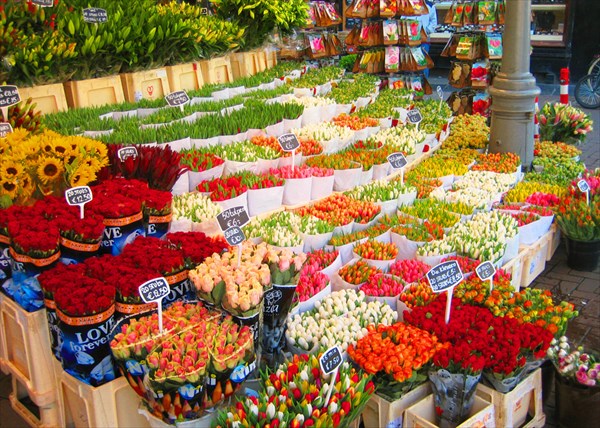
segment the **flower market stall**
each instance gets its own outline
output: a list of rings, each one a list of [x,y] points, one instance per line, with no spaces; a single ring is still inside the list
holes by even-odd
[[[0,138],[0,249],[0,368],[13,376],[12,407],[34,426],[153,426],[273,427],[428,426],[544,426],[540,365],[550,357],[564,374],[571,360],[581,360],[575,379],[586,386],[597,386],[598,363],[593,355],[569,354],[564,333],[578,311],[549,292],[528,288],[554,253],[562,232],[573,255],[600,240],[600,171],[588,170],[579,160],[577,147],[550,140],[536,144],[533,171],[524,171],[517,154],[487,154],[489,127],[477,114],[452,117],[448,106],[433,100],[414,100],[402,90],[383,89],[377,75],[347,75],[337,65],[315,68],[291,61],[233,82],[206,85],[187,91],[188,104],[171,108],[163,98],[82,108],[40,116],[25,102],[8,110],[15,130]],[[577,139],[592,127],[580,113],[548,107],[541,113],[574,119]],[[191,12],[172,3],[160,12],[180,16]],[[571,262],[586,270],[598,263],[575,255]],[[22,405],[23,393],[39,408],[39,418]],[[59,21],[68,31],[83,22]],[[236,2],[222,1],[221,14]],[[109,37],[110,28],[102,28],[100,38]],[[410,121],[417,110],[422,120]]]

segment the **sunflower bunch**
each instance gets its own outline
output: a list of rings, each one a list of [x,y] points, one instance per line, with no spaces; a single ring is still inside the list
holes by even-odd
[[[107,151],[106,146],[98,141],[78,136],[63,136],[52,131],[47,130],[40,134],[34,136],[23,129],[16,129],[13,133],[8,134],[6,138],[0,140],[0,201],[2,205],[19,204],[28,204],[32,203],[31,199],[39,199],[47,195],[61,196],[67,188],[86,185],[96,179],[96,175],[100,169],[108,164]]]

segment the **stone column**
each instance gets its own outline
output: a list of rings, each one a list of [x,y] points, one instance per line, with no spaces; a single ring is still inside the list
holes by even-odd
[[[531,0],[506,0],[505,27],[503,37],[503,55],[500,73],[496,76],[489,92],[492,97],[491,116],[491,131],[489,151],[495,153],[513,152],[520,156],[523,166],[529,168],[533,159],[533,121],[535,97],[540,94],[540,89],[536,85],[536,81],[530,72],[530,34]]]

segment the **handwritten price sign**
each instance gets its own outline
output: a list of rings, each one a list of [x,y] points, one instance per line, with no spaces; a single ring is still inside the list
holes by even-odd
[[[162,309],[162,299],[170,294],[170,287],[167,281],[164,277],[158,277],[143,283],[138,288],[139,294],[143,301],[146,303],[156,302],[158,307],[159,327],[160,332],[163,332]]]
[[[242,227],[247,224],[250,220],[248,214],[246,210],[243,206],[237,206],[226,210],[217,215],[217,220],[222,231],[224,232],[231,228],[235,226]]]

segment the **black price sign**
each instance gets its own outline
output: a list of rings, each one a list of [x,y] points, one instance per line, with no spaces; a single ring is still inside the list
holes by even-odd
[[[20,102],[21,100],[17,86],[11,85],[4,85],[0,87],[0,107],[9,107],[16,104]]]
[[[407,121],[413,124],[417,124],[421,122],[423,118],[419,109],[412,109],[407,112]]]
[[[54,0],[31,0],[31,2],[35,5],[42,7],[53,7],[54,5]]]
[[[224,231],[224,236],[228,244],[232,246],[236,246],[241,245],[246,238],[244,233],[238,226],[234,226]]]
[[[402,168],[408,164],[407,160],[403,153],[399,152],[397,152],[389,155],[388,155],[387,159],[388,161],[394,169],[397,169]]]
[[[170,294],[170,287],[167,281],[164,277],[158,277],[141,284],[138,288],[140,296],[145,303],[148,303],[160,300]]]
[[[242,227],[247,224],[250,220],[245,208],[242,206],[237,206],[226,210],[217,215],[217,220],[222,231],[224,232],[233,227]]]
[[[104,23],[108,21],[108,16],[106,10],[99,8],[92,7],[83,9],[83,17],[85,22],[92,23]]]
[[[68,204],[72,206],[77,205],[82,205],[86,203],[91,201],[93,198],[92,192],[89,186],[78,186],[80,187],[75,187],[65,190],[65,196]]]
[[[138,152],[136,148],[132,146],[129,146],[119,149],[117,153],[120,160],[123,162],[128,158],[131,157],[135,158],[138,156]]]
[[[581,179],[577,184],[578,189],[582,192],[584,193],[590,191],[590,187],[587,181],[583,179]]]
[[[440,293],[454,287],[463,280],[463,274],[457,261],[456,260],[452,260],[437,265],[427,272],[426,276],[434,293]]]
[[[283,151],[291,152],[297,149],[300,145],[296,135],[291,133],[287,133],[289,134],[284,134],[278,137],[278,141]]]
[[[484,281],[489,279],[493,277],[496,272],[496,268],[495,267],[490,261],[486,261],[477,266],[476,271],[476,273],[480,280]]]
[[[168,105],[174,107],[182,106],[190,102],[190,98],[186,92],[182,90],[183,91],[179,91],[173,92],[165,96],[165,99]]]
[[[3,122],[1,123],[0,124],[0,138],[4,138],[9,134],[13,132],[13,128],[12,128],[11,124]]]
[[[322,370],[324,374],[329,374],[333,372],[342,364],[343,360],[341,352],[338,346],[333,347],[328,349],[319,359]]]

